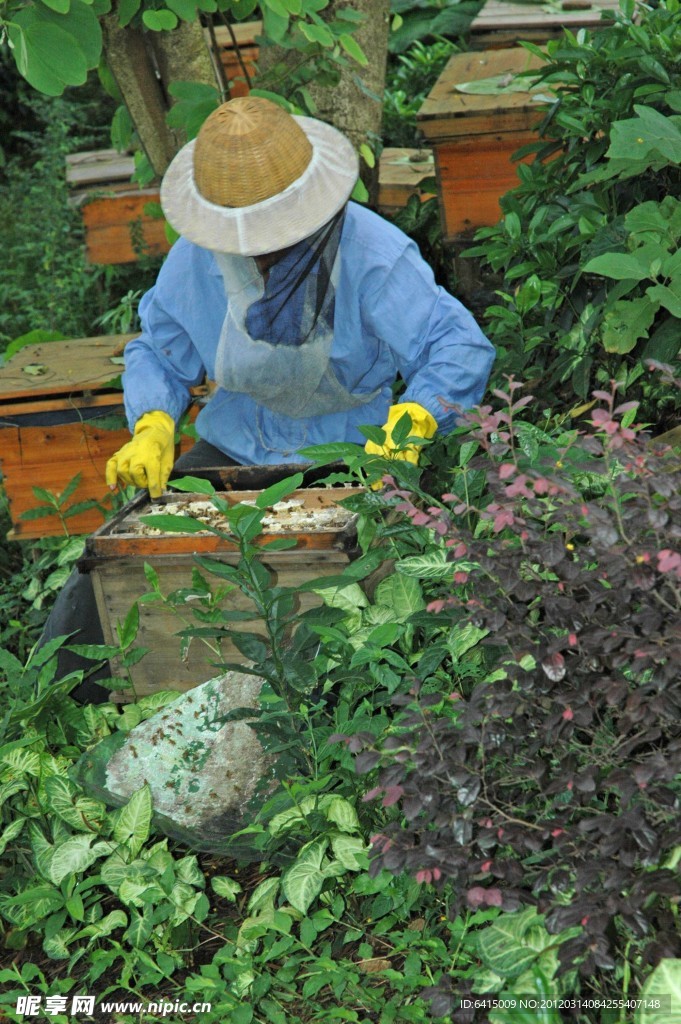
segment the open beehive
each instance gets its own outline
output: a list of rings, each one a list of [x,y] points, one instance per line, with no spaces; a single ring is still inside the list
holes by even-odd
[[[141,602],[138,643],[151,651],[130,670],[136,698],[164,689],[186,690],[216,675],[215,661],[244,663],[244,657],[230,640],[222,640],[219,658],[196,638],[185,653],[179,631],[192,623],[198,625],[192,614],[192,602],[200,599],[195,589],[192,596],[192,571],[196,566],[194,554],[208,554],[228,564],[237,565],[240,555],[236,542],[207,530],[203,533],[162,532],[141,522],[145,516],[161,513],[192,517],[228,533],[228,523],[202,494],[168,494],[154,501],[142,493],[88,539],[79,569],[90,573],[106,643],[115,643],[117,624],[123,622],[133,604],[149,590],[144,569],[146,563],[156,571],[164,596],[186,587],[188,596],[179,615],[162,602]],[[279,586],[296,587],[318,577],[338,574],[349,561],[353,546],[352,513],[336,503],[358,492],[357,488],[311,487],[298,490],[267,510],[257,542],[264,549],[260,560]],[[254,504],[260,490],[235,490],[220,492],[217,496],[232,505],[240,502]],[[237,589],[226,595],[222,606],[239,611],[253,611],[253,604]],[[294,549],[266,551],[268,543],[283,536],[295,539]],[[297,602],[300,612],[320,602],[314,593],[299,593]],[[238,623],[243,631],[263,632],[264,626],[255,620]],[[205,572],[205,578],[215,584],[225,583]],[[238,485],[241,467],[231,470]],[[112,664],[113,673],[119,675],[119,665]]]

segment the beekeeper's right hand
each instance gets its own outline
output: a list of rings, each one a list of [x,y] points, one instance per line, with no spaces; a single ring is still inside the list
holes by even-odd
[[[108,460],[106,467],[106,482],[112,491],[120,483],[148,489],[152,498],[159,497],[165,489],[174,461],[174,450],[175,424],[171,416],[161,411],[153,411],[144,414],[135,424],[132,440],[126,444]]]

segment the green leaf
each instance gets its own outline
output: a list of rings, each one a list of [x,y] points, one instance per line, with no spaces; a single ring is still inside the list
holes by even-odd
[[[143,948],[147,943],[152,933],[154,925],[154,920],[151,912],[145,907],[142,915],[132,907],[129,909],[130,919],[130,923],[127,929],[123,935],[122,940],[135,948]]]
[[[618,280],[626,280],[639,281],[649,277],[649,263],[641,260],[637,254],[611,253],[606,253],[590,260],[583,268],[584,272],[597,274]]]
[[[0,855],[2,855],[11,842],[19,836],[22,831],[27,819],[22,817],[17,817],[6,826],[0,835]]]
[[[334,38],[331,32],[326,26],[301,22],[299,28],[301,32],[309,42],[316,43],[326,48],[331,48],[334,44]]]
[[[91,832],[101,823],[105,815],[105,805],[82,795],[75,785],[69,779],[59,776],[53,776],[45,780],[45,792],[49,801],[49,810],[57,815],[74,828],[82,831]]]
[[[406,557],[395,564],[396,571],[407,576],[423,579],[448,579],[452,578],[455,568],[454,564],[447,560],[447,552],[443,549],[438,549],[422,555]]]
[[[141,6],[141,0],[119,0],[118,13],[118,22],[121,27],[126,27],[137,13]]]
[[[466,652],[476,646],[483,638],[489,634],[489,629],[480,628],[470,624],[462,626],[454,626],[449,632],[446,643],[447,648],[452,658],[456,660],[460,659]]]
[[[122,626],[117,626],[118,638],[122,648],[127,649],[134,641],[138,633],[140,616],[139,610],[139,606],[136,601],[130,609]]]
[[[69,946],[75,938],[77,933],[77,929],[63,929],[52,936],[45,939],[43,943],[43,950],[50,959],[59,960],[67,959],[71,956]]]
[[[359,44],[354,37],[346,33],[340,35],[338,40],[341,46],[352,59],[362,66],[367,66],[369,62],[364,52]],[[368,166],[374,166],[370,162]]]
[[[298,473],[274,484],[262,491],[255,500],[256,507],[260,509],[264,509],[273,505],[299,488],[303,482],[303,473]]]
[[[369,193],[364,183],[361,179],[358,179],[351,194],[351,199],[359,203],[366,203],[369,199]]]
[[[140,851],[150,832],[152,809],[152,802],[151,791],[148,784],[137,791],[126,805],[118,811],[115,821],[113,834],[116,841],[125,845],[135,855]]]
[[[624,354],[630,352],[641,338],[647,338],[649,329],[654,320],[658,307],[649,297],[645,296],[632,300],[619,300],[605,313],[602,331],[603,346],[606,352]]]
[[[122,104],[117,107],[113,116],[110,129],[110,135],[112,146],[119,152],[123,152],[127,150],[131,143],[134,128],[132,120],[126,106]]]
[[[655,285],[646,289],[646,294],[653,302],[658,303],[670,312],[675,318],[681,318],[681,279],[673,280],[671,285]]]
[[[55,885],[59,885],[67,875],[82,873],[94,863],[98,856],[98,851],[91,848],[94,837],[90,835],[78,835],[72,837],[54,849],[49,868],[49,878]]]
[[[72,38],[84,55],[88,70],[98,66],[102,51],[102,33],[97,14],[93,9],[91,4],[78,0],[71,0],[68,15],[63,15],[44,7],[35,7],[35,14],[42,23],[51,25],[66,32]]]
[[[359,836],[341,835],[331,836],[331,846],[334,856],[346,870],[356,871],[365,870],[368,863],[367,848],[363,840]]]
[[[334,796],[324,808],[325,817],[336,824],[341,831],[351,833],[358,831],[360,827],[359,819],[356,811],[353,805],[345,798]]]
[[[394,613],[394,621],[399,622],[404,622],[414,613],[423,609],[425,605],[421,587],[417,578],[400,573],[395,572],[380,582],[376,589],[375,596],[376,604],[388,605]]]
[[[242,887],[239,882],[226,876],[213,876],[211,879],[211,887],[216,894],[234,903],[236,902],[237,894],[242,891]]]
[[[167,10],[145,10],[142,15],[142,19],[145,26],[152,31],[158,32],[167,31],[171,31],[177,27],[178,19],[176,15],[171,11]]]
[[[15,21],[9,28],[9,36],[19,72],[37,90],[51,96],[61,95],[67,86],[84,84],[87,77],[87,64],[84,54],[73,38],[63,30],[51,25],[34,21],[24,30],[19,19],[27,10],[17,13]]]
[[[47,7],[56,12],[61,14],[65,14],[68,12],[70,5],[70,0],[41,0]]]
[[[196,15],[196,4],[195,0],[166,0],[167,7],[180,19],[187,22],[193,21]]]
[[[315,841],[302,849],[295,862],[282,877],[282,889],[291,906],[305,914],[313,901],[321,891],[325,877],[321,867],[322,862],[327,845],[327,839]]]
[[[481,957],[485,966],[505,978],[517,977],[535,963],[541,953],[555,941],[555,937],[549,935],[535,909],[531,907],[521,912],[503,914],[478,933],[478,946]]]
[[[647,1001],[651,1004],[649,1008],[642,1005],[637,1009],[634,1018],[634,1024],[681,1024],[681,959],[669,959],[661,960],[644,984],[640,992],[640,997],[643,1002]],[[659,1008],[653,1004],[659,1001]]]

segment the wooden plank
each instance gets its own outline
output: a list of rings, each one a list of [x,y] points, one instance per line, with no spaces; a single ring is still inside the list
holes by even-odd
[[[522,71],[530,70],[542,66],[540,59],[521,47],[507,50],[495,50],[456,54],[451,58],[422,106],[418,116],[419,127],[425,138],[435,147],[437,141],[478,134],[527,131],[537,125],[542,117],[541,103],[537,100],[546,94],[546,89],[538,94],[529,90],[481,94],[462,92],[456,89],[457,85],[505,75],[512,79]]]
[[[73,394],[89,390],[103,390],[121,373],[122,365],[112,362],[115,353],[126,341],[138,336],[137,334],[111,335],[51,342],[26,346],[21,349],[0,368],[0,400],[6,400],[44,395]],[[38,375],[26,372],[26,366],[44,366],[44,371]],[[4,412],[4,407],[0,407],[0,412]]]
[[[134,157],[127,153],[121,153],[114,149],[104,149],[105,150],[85,151],[67,155],[65,159],[66,165],[66,179],[68,184],[75,187],[91,186],[96,183],[111,183],[116,181],[125,182],[130,186],[130,180],[134,170]]]
[[[487,0],[471,24],[470,31],[471,47],[482,49],[513,46],[521,39],[541,43],[560,36],[565,27],[574,32],[580,28],[597,29],[602,25],[612,23],[614,14],[619,8],[619,0],[564,0],[547,9],[537,4],[508,2],[504,0]]]
[[[424,200],[429,194],[421,192],[420,185],[426,178],[434,176],[435,170],[432,149],[421,149],[385,147],[381,153],[379,160],[379,179],[378,208],[380,212],[389,213],[404,207],[412,194]]]
[[[198,637],[193,640],[187,656],[183,657],[178,631],[195,622],[190,609],[178,615],[164,605],[145,603],[140,604],[140,625],[136,645],[148,647],[151,652],[130,670],[136,699],[165,688],[185,691],[218,674],[221,670],[213,663],[223,660],[244,664],[245,658],[228,639],[222,642],[219,656],[211,652]],[[157,571],[162,592],[166,594],[191,585],[192,556],[188,554],[183,557],[167,558],[156,556],[103,563],[92,570],[93,585],[106,643],[116,643],[116,624],[123,622],[132,604],[149,590],[143,567],[145,560]],[[263,562],[275,575],[279,586],[297,586],[314,577],[340,573],[348,561],[348,556],[338,551],[330,550],[322,552],[283,552],[264,557]],[[220,606],[241,611],[253,611],[253,604],[238,590],[234,590],[224,599]],[[320,604],[318,595],[303,593],[298,596],[298,607],[301,612]],[[238,623],[241,630],[262,632],[264,626],[255,620]],[[236,565],[239,554],[224,552],[219,559]],[[113,674],[124,674],[114,662],[112,669]]]

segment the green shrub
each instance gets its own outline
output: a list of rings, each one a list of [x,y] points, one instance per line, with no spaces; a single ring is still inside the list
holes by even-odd
[[[498,372],[529,380],[541,402],[553,407],[585,401],[594,386],[608,388],[610,379],[617,379],[628,397],[643,401],[642,417],[665,426],[679,412],[678,398],[645,374],[646,358],[671,363],[678,359],[681,274],[676,253],[681,227],[679,220],[681,185],[681,73],[677,58],[681,41],[681,8],[676,0],[668,0],[653,9],[625,0],[614,25],[589,33],[583,30],[547,44],[545,54],[530,44],[523,44],[546,61],[537,73],[539,90],[553,89],[557,97],[541,125],[542,140],[523,151],[537,151],[536,161],[517,167],[521,183],[502,199],[503,221],[478,233],[479,244],[468,251],[504,274],[499,303],[488,310],[488,332],[499,347]]]

